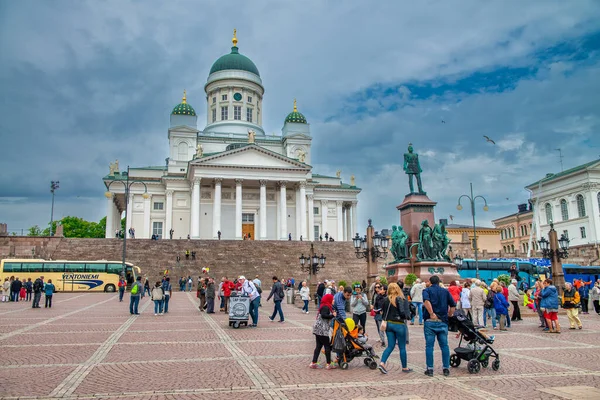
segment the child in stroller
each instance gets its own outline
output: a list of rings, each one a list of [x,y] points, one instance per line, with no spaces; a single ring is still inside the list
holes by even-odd
[[[340,368],[344,370],[348,368],[350,362],[355,358],[360,357],[364,357],[364,364],[373,370],[377,368],[377,362],[374,360],[378,357],[372,347],[372,346],[366,343],[368,339],[364,334],[364,329],[362,335],[359,331],[363,328],[359,325],[357,326],[351,318],[347,318],[343,323],[335,322],[333,338],[333,349],[337,352],[340,357],[338,361]],[[336,339],[338,329],[341,333],[343,340]]]
[[[462,360],[468,361],[468,371],[473,374],[479,372],[481,367],[488,368],[490,358],[495,359],[492,363],[492,370],[497,371],[500,367],[500,362],[498,353],[490,345],[494,343],[495,336],[489,336],[481,329],[477,329],[472,322],[462,310],[456,310],[450,320],[449,330],[455,332],[460,332],[460,339],[458,347],[454,349],[454,354],[450,358],[450,365],[453,367],[458,367]],[[463,339],[467,342],[467,346],[462,346]]]

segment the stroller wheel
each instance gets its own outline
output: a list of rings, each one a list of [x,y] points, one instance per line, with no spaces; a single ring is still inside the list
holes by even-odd
[[[365,367],[366,366],[370,366],[370,364],[373,360],[371,358],[367,357],[364,360]]]
[[[457,356],[459,355],[453,354],[450,358],[450,363],[451,367],[457,368],[461,363],[461,359]]]
[[[492,368],[494,371],[498,371],[500,367],[500,360],[497,359],[492,362]]]
[[[480,370],[480,362],[476,359],[471,359],[468,363],[468,369],[469,373],[474,374],[478,373]]]
[[[369,365],[369,367],[372,371],[373,370],[377,369],[378,365],[377,366],[377,362],[373,361],[371,361]]]
[[[347,370],[349,365],[348,364],[347,362],[341,362],[340,361],[339,366],[342,370]]]
[[[234,329],[238,329],[240,327],[240,323],[241,322],[237,321],[233,323],[233,327]]]
[[[482,367],[484,368],[488,368],[489,363],[489,359],[485,358],[487,359],[483,360],[480,362]]]

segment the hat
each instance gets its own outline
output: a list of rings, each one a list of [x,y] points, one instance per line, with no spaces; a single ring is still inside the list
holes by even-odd
[[[246,279],[245,276],[241,275],[243,276],[239,276],[238,280],[245,280]]]

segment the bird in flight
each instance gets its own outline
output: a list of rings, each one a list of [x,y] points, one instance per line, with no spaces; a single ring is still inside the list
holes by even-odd
[[[453,221],[454,216],[453,215],[449,215],[450,220]]]
[[[445,124],[446,122],[446,121],[442,119],[441,122],[441,123]]]
[[[487,136],[485,135],[482,136],[486,139],[486,141],[491,143],[495,145],[496,144],[494,140],[493,140]]]

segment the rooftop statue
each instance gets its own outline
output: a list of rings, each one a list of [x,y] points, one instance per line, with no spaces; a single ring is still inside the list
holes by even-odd
[[[248,130],[249,143],[255,143],[255,138],[256,134],[254,130]]]
[[[423,191],[422,184],[420,175],[422,171],[419,163],[418,154],[413,152],[412,143],[409,143],[408,149],[408,153],[404,153],[404,163],[403,168],[405,172],[409,177],[409,186],[411,194],[416,193],[414,190],[413,180],[413,176],[415,176],[417,181],[418,188],[418,194],[427,194]]]
[[[203,155],[203,149],[202,144],[198,144],[196,148],[196,158],[201,158]]]
[[[299,149],[297,153],[298,157],[298,160],[303,163],[305,162],[306,158],[306,153],[303,149]]]

